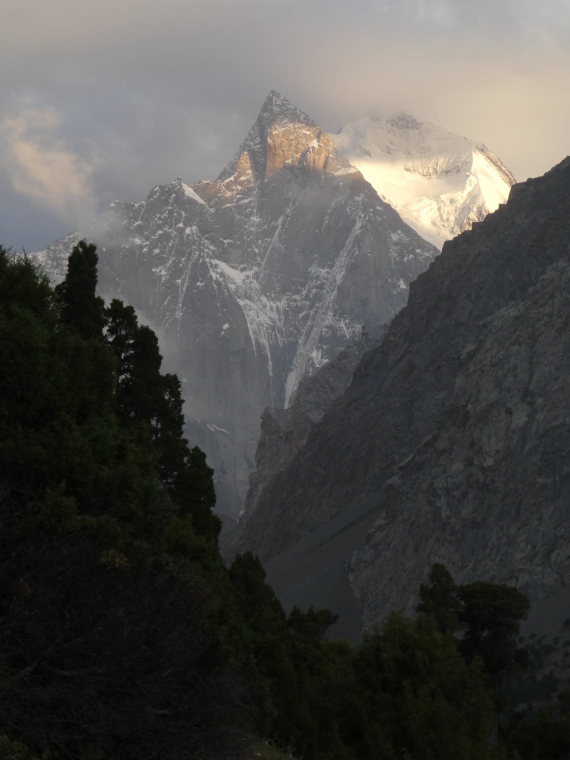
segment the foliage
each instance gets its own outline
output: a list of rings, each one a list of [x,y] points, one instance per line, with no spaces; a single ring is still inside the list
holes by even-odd
[[[562,760],[570,757],[570,692],[566,691],[559,695],[558,704],[525,713],[521,712],[515,715],[510,727],[510,743],[517,753],[520,760]]]
[[[463,606],[461,617],[465,630],[462,642],[462,650],[469,659],[480,657],[483,661],[487,671],[495,682],[499,683],[504,677],[516,669],[518,662],[518,650],[517,641],[521,620],[526,617],[529,607],[528,599],[515,588],[480,581],[460,587],[459,593]]]
[[[71,254],[68,261],[68,269],[66,279],[56,288],[61,304],[61,317],[63,322],[73,327],[82,338],[88,338],[100,339],[103,325],[103,311],[104,305],[102,299],[96,296],[97,272],[97,255],[95,245],[80,241]]]
[[[365,734],[370,758],[374,757],[375,747],[381,746],[386,757],[399,757],[403,747],[413,757],[437,760],[444,758],[484,759],[493,756],[489,749],[489,739],[495,718],[492,699],[486,685],[484,673],[478,663],[468,663],[463,659],[453,638],[438,631],[431,620],[420,617],[414,622],[399,615],[393,615],[382,630],[368,637],[361,648],[358,661],[360,678],[367,688],[367,726]]]
[[[461,603],[458,593],[458,589],[446,567],[440,563],[435,563],[432,567],[429,578],[429,584],[421,584],[419,591],[420,602],[417,608],[418,613],[427,614],[441,633],[456,633],[460,628],[460,617]]]
[[[226,757],[228,753],[241,754],[247,717],[245,685],[234,665],[219,622],[224,570],[216,548],[218,520],[210,514],[214,501],[212,473],[199,449],[191,449],[182,435],[182,404],[178,379],[160,373],[161,360],[155,336],[148,328],[139,327],[133,311],[117,302],[113,311],[127,316],[130,343],[121,356],[113,342],[112,318],[96,295],[96,255],[94,247],[81,242],[71,254],[67,279],[54,291],[28,260],[12,260],[0,250],[0,496],[0,731],[38,756],[49,751],[63,757],[99,758],[119,756],[141,760],[165,753],[169,757]]]
[[[183,405],[178,377],[171,374],[162,375],[160,371],[162,362],[155,334],[146,326],[140,326],[133,308],[115,299],[106,311],[106,333],[117,360],[117,411],[122,422],[134,438],[153,451],[161,482],[172,500],[184,512],[192,515],[194,528],[202,535],[217,538],[220,528],[219,519],[211,513],[216,501],[211,469],[207,466],[204,454],[196,447],[190,449],[183,435]]]
[[[483,661],[487,673],[496,687],[500,682],[522,663],[521,653],[516,645],[521,622],[527,615],[529,607],[528,599],[515,588],[481,581],[460,586],[455,584],[448,570],[442,564],[434,564],[430,574],[430,583],[421,585],[418,612],[430,618],[441,633],[460,634],[460,650],[469,661],[479,658]]]
[[[174,560],[146,545],[128,548],[125,554],[102,552],[90,538],[75,533],[63,543],[58,538],[34,541],[34,563],[30,564],[29,543],[10,557],[10,566],[1,565],[2,576],[17,573],[18,581],[0,636],[6,670],[0,702],[3,729],[11,736],[24,737],[28,746],[53,749],[65,756],[95,755],[152,758],[163,753],[170,758],[206,755],[223,758],[243,716],[240,710],[241,684],[226,666],[224,652],[209,609],[207,591],[185,561]],[[220,721],[217,708],[223,703],[224,721]]]
[[[248,760],[294,760],[293,756],[288,752],[284,752],[273,744],[266,742],[258,742],[251,748],[250,755],[248,755]]]
[[[217,550],[219,519],[212,514],[215,501],[212,472],[203,453],[183,438],[183,405],[178,378],[161,372],[162,362],[155,333],[139,323],[133,308],[115,299],[107,308],[96,294],[97,256],[94,246],[82,242],[72,251],[66,280],[55,290],[27,259],[12,259],[0,248],[0,687],[0,756],[21,760],[75,758],[79,760],[248,757],[255,741],[262,757],[302,757],[313,760],[471,760],[499,757],[488,743],[496,722],[496,688],[516,662],[516,633],[527,602],[515,589],[480,583],[457,587],[444,566],[434,566],[429,583],[420,588],[420,614],[415,621],[396,615],[357,648],[326,637],[336,618],[329,610],[284,611],[256,557],[245,552],[226,569]],[[551,732],[563,738],[567,717],[558,714]],[[517,748],[525,740],[523,723],[512,735]],[[555,755],[525,754],[520,756],[548,760]]]

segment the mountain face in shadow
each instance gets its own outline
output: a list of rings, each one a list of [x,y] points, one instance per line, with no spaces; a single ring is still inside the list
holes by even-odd
[[[393,320],[380,346],[365,354],[346,393],[315,427],[290,465],[267,484],[245,528],[246,544],[266,560],[272,580],[286,601],[332,605],[349,586],[367,627],[380,622],[393,609],[414,610],[416,591],[434,562],[443,562],[461,583],[479,578],[515,585],[537,602],[561,591],[570,581],[570,220],[570,158],[542,177],[513,187],[508,204],[443,247],[443,252],[411,286],[408,304]]]

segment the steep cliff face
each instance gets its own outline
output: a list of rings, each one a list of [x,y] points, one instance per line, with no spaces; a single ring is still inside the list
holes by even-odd
[[[251,477],[241,522],[245,524],[263,497],[263,491],[281,471],[285,469],[306,443],[310,433],[336,400],[342,396],[350,384],[355,370],[363,355],[379,342],[386,328],[380,327],[372,335],[367,332],[357,341],[345,347],[338,356],[311,375],[307,375],[301,380],[289,407],[285,409],[267,408],[263,411],[261,419],[261,433],[256,452],[256,468]]]
[[[188,436],[205,450],[215,472],[219,511],[236,517],[244,502],[258,438],[261,412],[266,406],[286,408],[301,379],[334,357],[348,343],[361,334],[362,325],[387,322],[406,302],[409,282],[424,270],[437,252],[405,224],[353,167],[338,155],[329,136],[285,98],[272,91],[235,158],[215,181],[201,182],[190,188],[180,180],[154,188],[142,203],[114,204],[114,221],[99,240],[101,293],[126,299],[157,330],[169,367],[180,375],[187,404]],[[53,272],[64,261],[70,239],[42,255]]]
[[[338,148],[375,188],[381,197],[396,209],[405,221],[424,238],[440,248],[445,241],[468,229],[507,200],[510,189],[516,180],[502,162],[481,143],[476,143],[436,125],[421,122],[406,113],[389,118],[369,118],[348,123],[334,138]]]
[[[570,158],[545,176],[514,187],[507,205],[444,247],[442,255],[412,284],[408,306],[394,318],[380,347],[365,355],[347,392],[313,430],[300,455],[267,487],[247,526],[248,544],[269,561],[285,595],[299,557],[298,545],[315,575],[326,578],[328,566],[338,570],[349,559],[349,580],[362,608],[365,626],[377,623],[395,608],[414,609],[416,591],[434,561],[446,563],[460,583],[480,578],[515,584],[536,600],[558,592],[570,583],[570,272]],[[319,588],[311,588],[311,603],[334,602],[334,598],[319,599]],[[338,542],[334,563],[325,548]],[[321,592],[331,594],[330,583]]]

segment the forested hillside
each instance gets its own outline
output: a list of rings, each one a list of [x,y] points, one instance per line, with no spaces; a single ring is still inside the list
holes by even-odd
[[[413,621],[397,614],[356,648],[324,637],[335,615],[325,610],[286,613],[267,584],[259,561],[247,553],[225,568],[216,545],[220,522],[211,512],[216,499],[205,455],[182,438],[182,401],[177,377],[163,373],[155,333],[139,324],[133,309],[116,300],[107,306],[95,295],[97,255],[94,247],[82,241],[71,254],[66,280],[54,290],[31,262],[0,253],[0,758],[167,760],[263,757],[265,740],[306,760],[470,760],[516,757],[549,759],[564,757],[570,746],[569,708],[508,726],[498,724],[503,688],[523,660],[517,646],[518,627],[528,603],[516,589],[485,583],[456,586],[444,567],[436,566],[420,593],[419,615]]]

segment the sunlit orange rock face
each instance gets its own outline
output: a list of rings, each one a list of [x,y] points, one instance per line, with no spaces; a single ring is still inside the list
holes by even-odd
[[[281,124],[277,123],[270,129],[267,144],[266,177],[270,175],[287,165],[294,165],[298,164],[310,167],[320,171],[326,171],[333,172],[341,167],[341,163],[336,159],[334,146],[329,136],[318,128],[299,124]]]
[[[277,122],[269,128],[266,140],[264,160],[262,164],[257,160],[257,180],[268,178],[285,167],[304,166],[320,171],[333,173],[347,167],[347,162],[337,157],[335,147],[329,135],[318,127],[297,123],[281,123]],[[233,183],[253,182],[255,173],[250,153],[246,150],[236,159],[235,166],[231,179]]]
[[[251,188],[256,182],[268,179],[280,171],[288,167],[300,166],[331,174],[347,172],[357,173],[336,151],[335,146],[329,135],[316,125],[278,120],[267,128],[263,143],[246,145],[234,160],[231,171],[218,180],[201,182],[193,187],[204,200],[215,203],[220,201],[227,202],[236,198]]]

